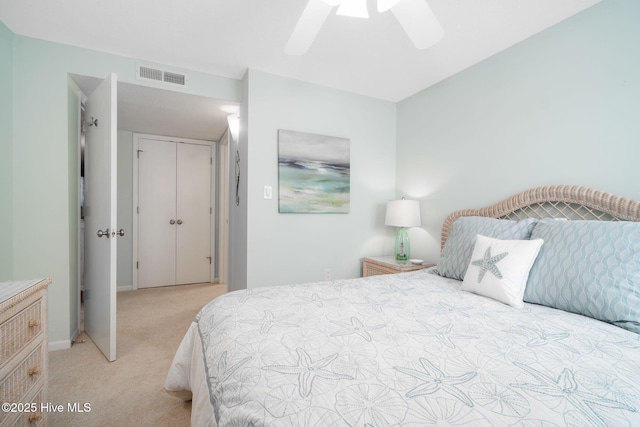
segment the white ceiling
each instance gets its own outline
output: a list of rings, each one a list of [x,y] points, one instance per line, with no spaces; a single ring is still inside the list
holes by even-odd
[[[390,11],[377,14],[374,0],[368,0],[370,15],[369,20],[331,15],[306,55],[288,56],[282,51],[308,0],[187,0],[173,1],[151,0],[0,0],[0,19],[16,34],[112,53],[184,69],[196,70],[239,79],[250,68],[391,101],[399,101],[539,32],[601,0],[427,0],[446,33],[441,42],[426,50],[416,50]]]

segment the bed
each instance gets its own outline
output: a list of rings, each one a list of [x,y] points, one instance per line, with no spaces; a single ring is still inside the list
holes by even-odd
[[[495,426],[640,426],[640,202],[578,186],[548,186],[525,191],[491,207],[454,212],[443,224],[441,258],[435,268],[399,274],[231,292],[209,302],[195,318],[177,352],[165,382],[166,391],[184,399],[192,399],[192,426],[413,426],[446,425]]]

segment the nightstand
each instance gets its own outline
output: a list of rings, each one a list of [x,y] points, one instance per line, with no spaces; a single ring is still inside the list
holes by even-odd
[[[421,265],[417,265],[406,262],[405,264],[401,264],[396,261],[394,256],[382,256],[378,257],[363,257],[362,276],[365,277],[377,275],[390,274],[413,271],[427,268],[435,266],[435,264],[428,264],[424,263]]]

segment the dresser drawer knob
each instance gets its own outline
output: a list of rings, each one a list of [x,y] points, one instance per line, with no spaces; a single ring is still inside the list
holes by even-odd
[[[36,422],[42,419],[42,415],[39,413],[33,413],[29,415],[28,421],[31,423]]]
[[[28,324],[29,328],[39,327],[41,324],[40,320],[38,319],[31,319]]]
[[[30,368],[28,371],[28,375],[31,376],[39,375],[41,372],[41,370],[39,366],[37,366]]]

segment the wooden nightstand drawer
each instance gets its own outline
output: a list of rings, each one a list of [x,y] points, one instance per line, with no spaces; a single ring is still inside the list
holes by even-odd
[[[409,263],[403,264],[398,263],[393,256],[385,256],[383,257],[367,257],[363,258],[362,271],[362,276],[367,277],[376,275],[393,274],[424,269],[434,266],[436,264],[427,264],[417,265]]]

